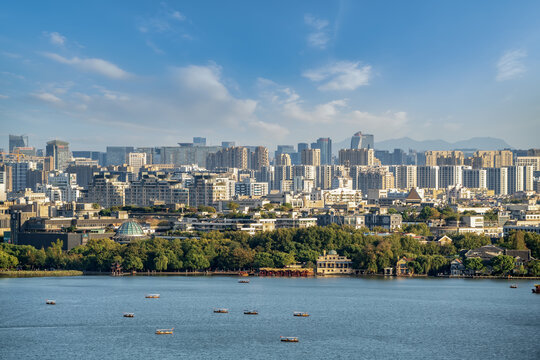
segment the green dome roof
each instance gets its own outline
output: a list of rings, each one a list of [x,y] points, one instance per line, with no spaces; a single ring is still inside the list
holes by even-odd
[[[330,250],[328,254],[331,255],[337,255],[337,252],[334,250]]]
[[[124,222],[118,229],[116,234],[117,236],[128,237],[133,237],[144,236],[144,232],[141,226],[136,222],[132,221],[127,221],[129,222]]]

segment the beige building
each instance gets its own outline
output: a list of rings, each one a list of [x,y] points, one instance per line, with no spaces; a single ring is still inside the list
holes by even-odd
[[[534,167],[534,171],[540,171],[540,156],[527,156],[525,157],[518,157],[517,156],[515,165],[518,166],[532,166]]]
[[[513,155],[511,151],[505,150],[500,151],[476,151],[472,159],[472,164],[473,168],[477,169],[484,168],[497,168],[511,166],[513,165]]]
[[[354,274],[353,264],[352,261],[344,256],[339,256],[335,250],[330,250],[327,255],[325,250],[323,255],[319,256],[317,260],[317,275],[331,275],[350,274]]]
[[[303,149],[301,155],[301,161],[303,165],[321,166],[321,156],[320,149]]]
[[[464,165],[464,155],[462,151],[425,151],[426,161],[426,166],[434,166],[455,165]]]
[[[355,165],[368,166],[373,166],[375,163],[374,149],[343,149],[339,151],[339,161],[341,165],[351,166]]]

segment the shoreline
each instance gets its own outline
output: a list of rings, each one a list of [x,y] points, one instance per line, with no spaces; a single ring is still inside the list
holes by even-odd
[[[51,271],[41,270],[16,270],[12,271],[0,271],[0,278],[4,277],[7,278],[32,277],[61,277],[82,276],[85,274],[81,271],[75,270],[55,270]]]

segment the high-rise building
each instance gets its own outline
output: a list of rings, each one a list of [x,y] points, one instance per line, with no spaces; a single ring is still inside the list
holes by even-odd
[[[223,148],[227,148],[234,147],[236,146],[234,141],[223,141],[221,145]]]
[[[487,168],[487,188],[494,191],[496,195],[508,195],[508,168]]]
[[[267,148],[262,146],[258,146],[252,154],[252,169],[256,170],[260,170],[263,167],[268,167],[269,165],[269,153]]]
[[[458,186],[462,186],[463,182],[462,174],[463,168],[462,166],[455,166],[448,165],[444,166],[439,166],[439,187],[445,189],[449,187]]]
[[[536,171],[540,171],[540,156],[526,156],[522,157],[517,157],[516,160],[515,165],[518,166],[533,166],[533,170]]]
[[[231,188],[230,183],[234,183],[228,179],[220,177],[214,174],[194,174],[193,181],[189,186],[189,200],[190,206],[197,206],[201,205],[210,206],[217,206],[220,201],[230,200],[231,196]],[[232,192],[234,192],[234,188],[232,188]]]
[[[206,138],[202,137],[193,137],[193,145],[196,146],[206,146]]]
[[[425,165],[429,166],[462,165],[464,164],[464,155],[462,151],[425,151],[426,161]]]
[[[352,179],[353,185],[353,189],[362,191],[362,193],[367,194],[369,189],[374,189],[383,190],[390,189],[395,187],[395,179],[393,174],[385,167],[352,166],[350,169],[350,176]]]
[[[513,166],[513,155],[511,151],[507,150],[503,150],[501,151],[476,151],[473,156],[472,160],[472,164],[473,168],[487,168],[496,167],[494,168],[502,167]]]
[[[286,165],[290,166],[291,164],[291,158],[289,154],[279,154],[279,156],[275,158],[275,165],[277,166]]]
[[[373,166],[375,163],[374,149],[358,148],[360,149],[343,149],[339,151],[339,162],[341,165],[350,166],[358,165],[365,166]]]
[[[28,147],[28,136],[22,135],[9,135],[9,153],[13,153],[13,151],[16,147],[23,148]]]
[[[301,158],[301,163],[304,165],[308,165],[317,166],[321,165],[321,153],[320,149],[305,149],[302,151]]]
[[[370,134],[362,134],[362,132],[357,132],[352,136],[351,141],[351,149],[374,149],[374,136]]]
[[[421,188],[434,189],[439,189],[439,166],[417,166],[417,187]]]
[[[53,159],[54,170],[58,170],[62,171],[66,169],[70,161],[72,156],[69,147],[69,143],[63,141],[57,140],[53,140],[48,142],[47,141],[46,152],[46,156],[54,158]]]
[[[107,166],[112,165],[122,165],[127,164],[128,158],[128,154],[134,152],[134,147],[122,146],[108,146],[106,149],[106,162]]]
[[[320,151],[320,158],[321,164],[326,165],[331,165],[332,163],[332,142],[330,138],[319,138],[316,143],[312,143],[312,149],[319,149]]]
[[[147,162],[146,153],[129,153],[128,156],[128,165],[133,168],[133,173],[138,177],[139,172],[140,168],[147,164]]]
[[[483,169],[477,169],[463,168],[463,186],[467,188],[487,189],[487,170]]]
[[[88,192],[83,202],[90,203],[96,203],[105,208],[108,208],[114,206],[125,206],[125,190],[129,187],[129,183],[120,181],[119,180],[117,175],[106,172],[102,172],[94,176],[88,187]]]
[[[248,169],[248,149],[244,147],[232,147],[228,148],[222,149],[213,154],[209,154],[206,161],[208,169],[212,170],[216,168],[229,168]]]
[[[402,165],[395,167],[395,186],[400,189],[409,189],[417,187],[417,167],[413,165]]]

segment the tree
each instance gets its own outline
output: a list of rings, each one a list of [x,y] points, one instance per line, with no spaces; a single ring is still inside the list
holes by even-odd
[[[536,276],[536,277],[540,276],[540,260],[534,260],[530,262],[529,262],[528,266],[529,268],[529,272],[532,276]]]
[[[493,270],[494,274],[505,274],[514,269],[515,265],[515,261],[513,257],[505,255],[499,255],[491,259],[491,263]]]
[[[163,271],[167,269],[168,263],[168,258],[162,253],[160,254],[154,258],[155,268],[158,271]]]
[[[9,269],[17,266],[19,263],[18,259],[14,256],[7,253],[2,250],[0,250],[0,269]]]
[[[92,208],[96,210],[99,209],[100,209],[100,205],[96,203],[93,203],[92,206]]]
[[[239,207],[238,203],[232,201],[228,203],[228,209],[234,212],[236,212],[237,211]]]
[[[270,211],[274,209],[275,205],[271,203],[267,203],[263,205],[263,207],[266,211]]]
[[[465,261],[465,265],[466,269],[470,270],[479,271],[485,268],[482,260],[478,257],[473,257],[471,258],[467,258]]]
[[[256,269],[268,267],[271,268],[275,267],[273,259],[272,254],[265,252],[260,252],[255,254],[253,264]]]
[[[123,265],[125,269],[130,270],[142,270],[144,267],[142,260],[138,257],[130,254],[125,259]]]

